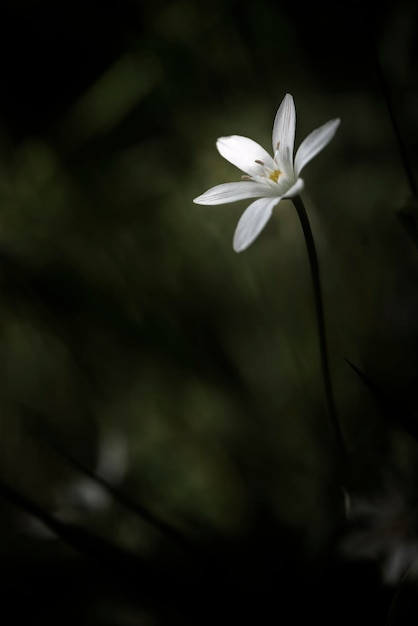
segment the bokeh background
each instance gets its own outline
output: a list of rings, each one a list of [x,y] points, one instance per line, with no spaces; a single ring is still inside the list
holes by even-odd
[[[256,243],[239,256],[232,251],[232,233],[247,202],[211,207],[193,205],[192,199],[214,184],[236,180],[240,174],[216,152],[217,136],[243,134],[270,148],[272,120],[285,93],[294,94],[298,119],[297,144],[314,128],[337,116],[343,121],[333,141],[306,169],[304,200],[312,225],[320,261],[333,385],[350,461],[349,495],[384,491],[386,477],[396,475],[409,489],[416,477],[416,388],[418,380],[418,270],[416,184],[418,9],[414,1],[348,3],[329,8],[326,3],[151,0],[33,2],[5,0],[1,8],[0,88],[0,537],[4,623],[30,622],[91,625],[240,624],[318,619],[346,625],[359,617],[384,624],[395,590],[384,582],[378,561],[353,558],[340,548],[348,531],[322,383],[310,272],[302,231],[291,201],[282,202]],[[396,604],[396,624],[417,608],[413,584]]]

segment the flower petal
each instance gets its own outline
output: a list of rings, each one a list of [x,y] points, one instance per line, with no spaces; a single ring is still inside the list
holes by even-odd
[[[299,178],[286,192],[284,192],[282,197],[285,199],[294,197],[300,193],[304,187],[304,183],[303,179]]]
[[[286,94],[276,114],[273,126],[272,139],[274,153],[278,152],[278,158],[280,167],[285,174],[289,177],[293,177],[293,161],[294,143],[296,127],[296,115],[294,102],[293,98],[290,94]]]
[[[321,151],[332,139],[340,123],[340,119],[335,119],[329,121],[309,134],[300,145],[295,158],[295,175],[298,176],[305,165]]]
[[[262,183],[258,183],[250,181],[243,181],[239,182],[225,183],[211,188],[193,200],[193,203],[205,205],[215,205],[233,202],[239,200],[263,196],[268,196],[272,195],[268,185]]]
[[[246,137],[237,135],[222,137],[218,138],[216,145],[219,152],[224,158],[250,176],[262,174],[264,171],[263,166],[255,162],[260,161],[270,168],[274,170],[274,165],[272,157],[256,142]]]
[[[271,217],[274,206],[280,202],[280,197],[272,198],[261,198],[249,205],[242,215],[236,228],[233,240],[233,247],[236,252],[242,251],[249,247],[260,233]]]

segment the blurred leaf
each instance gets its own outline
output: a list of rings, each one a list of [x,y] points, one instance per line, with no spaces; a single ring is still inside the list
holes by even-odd
[[[66,138],[67,148],[75,149],[87,141],[97,136],[106,134],[126,117],[138,104],[145,97],[153,90],[162,78],[162,69],[156,57],[150,54],[143,53],[137,54],[131,52],[119,58],[105,74],[93,85],[83,95],[63,119],[64,134],[67,133]]]
[[[119,488],[112,485],[100,475],[67,451],[62,438],[51,425],[47,422],[46,418],[28,407],[22,406],[21,408],[23,417],[31,432],[36,436],[38,440],[56,453],[65,461],[70,464],[80,472],[94,481],[106,490],[118,503],[156,529],[175,543],[188,551],[193,551],[192,545],[182,533],[167,522],[158,518],[150,509],[136,499],[133,499]]]

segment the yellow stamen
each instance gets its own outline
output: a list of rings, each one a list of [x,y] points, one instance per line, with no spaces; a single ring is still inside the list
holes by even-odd
[[[270,175],[269,174],[269,179],[276,183],[277,183],[278,180],[280,175],[281,175],[281,171],[279,169],[275,169],[277,170],[272,171]]]

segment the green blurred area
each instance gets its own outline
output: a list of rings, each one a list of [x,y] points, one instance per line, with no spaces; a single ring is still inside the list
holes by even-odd
[[[320,258],[332,373],[336,399],[358,487],[375,486],[388,463],[407,465],[412,446],[404,432],[384,422],[371,394],[346,362],[344,356],[366,371],[389,392],[416,407],[418,251],[395,214],[411,194],[368,45],[374,40],[412,167],[416,169],[416,6],[410,2],[388,3],[363,10],[364,24],[350,6],[331,16],[321,4],[304,10],[266,0],[253,5],[219,0],[204,5],[191,0],[105,4],[38,6],[22,1],[10,7],[9,21],[17,31],[7,57],[8,77],[0,101],[0,288],[0,469],[2,478],[51,511],[58,511],[124,547],[152,557],[169,546],[157,531],[109,499],[97,508],[87,496],[86,512],[78,509],[66,494],[84,475],[48,446],[46,434],[52,431],[69,453],[93,469],[103,470],[120,487],[196,542],[238,542],[263,529],[262,515],[297,534],[302,555],[321,559],[340,522],[338,488],[333,471],[333,452],[321,376],[310,271],[302,232],[291,202],[283,201],[259,239],[242,255],[232,251],[232,234],[246,203],[212,207],[194,205],[192,199],[214,184],[236,180],[240,173],[216,153],[216,137],[235,133],[249,136],[269,149],[273,118],[286,91],[294,95],[298,119],[297,144],[313,129],[335,116],[343,121],[333,142],[306,168],[304,197]],[[43,541],[26,519],[4,504],[3,550],[19,549],[23,537]],[[112,475],[112,454],[119,470]]]

